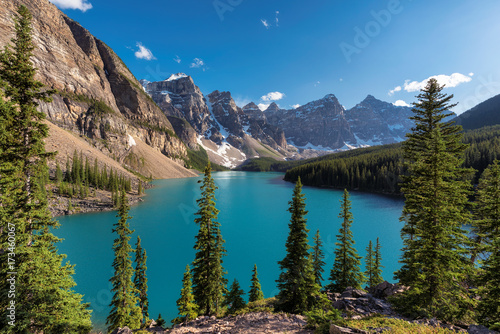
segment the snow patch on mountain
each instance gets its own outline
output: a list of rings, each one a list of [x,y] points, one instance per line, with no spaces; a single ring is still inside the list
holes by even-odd
[[[173,74],[167,79],[164,81],[171,81],[178,80],[178,79],[187,77],[189,76],[183,73],[175,73],[177,74]]]

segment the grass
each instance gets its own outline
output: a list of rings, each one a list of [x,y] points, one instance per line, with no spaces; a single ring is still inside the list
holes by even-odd
[[[93,99],[85,95],[81,94],[77,94],[65,91],[57,90],[57,94],[64,98],[67,98],[74,101],[79,102],[86,103],[89,107],[89,113],[94,113],[99,116],[101,115],[114,113],[114,110],[104,102],[100,100]]]
[[[208,155],[205,149],[199,145],[199,150],[187,149],[188,157],[185,161],[188,168],[192,168],[202,172],[205,168],[208,163],[209,159],[208,160]],[[227,168],[211,162],[212,171],[225,171],[230,170]]]
[[[404,334],[408,333],[417,334],[455,334],[456,332],[448,329],[420,324],[410,323],[404,320],[389,318],[384,317],[380,315],[369,317],[357,320],[345,320],[338,324],[340,326],[345,326],[365,330],[371,333],[376,333],[375,328],[384,328],[388,329],[383,333],[392,334]]]

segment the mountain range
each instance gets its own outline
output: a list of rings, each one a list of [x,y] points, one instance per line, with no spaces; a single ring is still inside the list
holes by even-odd
[[[409,119],[411,108],[394,105],[377,99],[370,95],[348,111],[341,105],[335,95],[329,94],[323,98],[292,109],[283,109],[273,102],[263,111],[253,102],[239,108],[229,92],[221,92],[217,90],[205,96],[194,82],[192,77],[182,73],[176,73],[163,81],[153,82],[141,80],[145,91],[171,120],[177,118],[187,121],[195,131],[196,136],[179,135],[193,149],[197,143],[207,150],[211,159],[228,167],[234,167],[250,158],[267,156],[284,159],[297,159],[348,149],[399,142],[403,140],[406,133],[410,130],[412,123]],[[178,134],[183,130],[175,129]]]
[[[204,156],[214,162],[229,167],[235,167],[254,157],[271,157],[278,160],[308,158],[332,152],[402,141],[412,126],[411,109],[382,101],[370,95],[347,111],[333,93],[293,109],[285,109],[273,102],[263,111],[253,102],[241,107],[237,106],[230,92],[217,90],[204,95],[191,76],[181,73],[174,74],[162,81],[153,82],[137,80],[113,50],[47,0],[0,0],[0,47],[7,45],[14,34],[13,16],[19,5],[26,5],[33,16],[33,39],[36,47],[32,61],[37,68],[37,79],[57,91],[53,103],[40,103],[40,109],[45,112],[53,130],[47,142],[60,152],[56,159],[62,165],[73,150],[79,150],[93,160],[97,151],[103,163],[122,165],[124,174],[130,171],[158,178],[190,176],[194,174],[184,167],[192,166],[193,155]],[[476,107],[497,118],[500,99],[496,97]],[[474,119],[490,122],[488,118],[473,109],[457,118],[464,125]]]

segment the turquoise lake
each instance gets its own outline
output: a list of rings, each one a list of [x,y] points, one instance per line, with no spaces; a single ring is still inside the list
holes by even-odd
[[[282,180],[283,174],[269,173],[231,172],[213,173],[217,189],[216,195],[222,234],[226,242],[227,255],[224,259],[224,265],[230,284],[235,277],[245,291],[249,291],[251,271],[255,262],[258,267],[259,278],[266,298],[277,294],[276,283],[279,273],[278,261],[284,257],[290,215],[287,210],[294,185]],[[179,297],[184,269],[194,258],[193,244],[197,229],[194,219],[197,209],[196,200],[200,194],[198,178],[155,180],[155,187],[146,191],[147,195],[141,203],[132,207],[130,225],[134,232],[132,244],[140,234],[147,256],[150,316],[155,319],[160,312],[163,318],[170,320],[177,315],[176,301]],[[113,257],[112,245],[115,237],[111,230],[117,220],[115,211],[58,217],[61,227],[54,232],[57,236],[65,239],[59,246],[60,252],[67,254],[70,262],[76,265],[76,291],[85,295],[84,300],[91,303],[95,328],[103,328],[109,309],[111,298],[109,278],[113,275],[112,265]],[[403,207],[403,199],[380,195],[352,192],[351,197],[354,220],[352,230],[359,255],[365,257],[368,241],[380,237],[384,280],[392,281],[393,272],[399,268],[398,260],[402,246],[399,217]],[[338,216],[342,191],[304,187],[310,241],[319,228],[326,255],[324,279],[327,279],[334,260],[333,255],[336,238],[341,222]]]

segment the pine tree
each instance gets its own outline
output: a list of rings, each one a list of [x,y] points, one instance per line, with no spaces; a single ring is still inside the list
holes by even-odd
[[[164,327],[166,323],[166,322],[162,317],[160,312],[156,321],[157,326]]]
[[[302,185],[299,177],[295,186],[292,199],[289,203],[290,206],[288,210],[291,214],[289,226],[289,233],[286,243],[286,249],[287,253],[284,259],[278,262],[281,272],[277,281],[279,290],[277,308],[285,312],[292,313],[301,313],[311,310],[315,305],[320,288],[316,283],[312,266],[312,259],[309,255],[309,247],[307,237],[308,230],[306,226],[307,219],[304,216],[308,213],[305,209],[305,197],[302,193]]]
[[[113,232],[116,232],[117,237],[114,241],[113,248],[115,257],[112,265],[114,269],[114,274],[110,281],[113,285],[111,290],[114,294],[110,304],[111,310],[106,322],[108,326],[108,331],[110,332],[119,327],[127,326],[135,329],[140,327],[142,316],[140,307],[138,306],[139,298],[137,298],[138,292],[133,283],[132,279],[134,272],[132,265],[131,254],[133,250],[129,243],[133,231],[130,230],[128,221],[131,217],[128,215],[129,209],[128,203],[124,190],[121,193],[121,203],[117,215],[120,219],[114,226]]]
[[[179,323],[183,322],[185,323],[196,318],[198,314],[197,311],[197,306],[194,301],[194,297],[192,291],[192,280],[191,271],[189,265],[186,265],[186,270],[183,277],[182,283],[181,296],[177,301],[178,311],[180,317],[171,321],[174,323]]]
[[[138,182],[138,195],[141,195],[143,192],[142,186],[142,182],[140,179]]]
[[[230,314],[233,314],[239,310],[245,308],[246,304],[242,296],[246,293],[241,289],[239,284],[237,280],[235,278],[226,297],[226,303],[229,307],[229,309],[228,310]]]
[[[62,171],[58,162],[56,164],[56,170],[55,177],[57,186],[58,185],[60,185],[63,180],[63,175]]]
[[[370,288],[375,286],[375,285],[373,280],[374,276],[375,258],[372,241],[370,239],[368,247],[366,248],[365,267],[365,276],[367,280],[367,287]]]
[[[366,279],[360,270],[360,260],[361,258],[354,247],[355,244],[351,230],[352,221],[353,217],[351,211],[351,203],[347,190],[344,190],[343,197],[341,201],[341,211],[338,217],[342,219],[342,224],[337,237],[336,248],[334,252],[335,256],[333,267],[330,274],[330,279],[331,283],[327,288],[334,292],[342,292],[348,287],[358,288],[359,289]]]
[[[141,243],[141,239],[138,235],[137,239],[135,255],[135,268],[134,285],[138,292],[136,296],[139,300],[139,306],[141,310],[142,316],[142,321],[143,325],[149,318],[149,314],[148,312],[149,304],[147,292],[148,290],[147,281],[147,277],[146,273],[147,269],[146,263],[147,259],[146,250],[142,248]]]
[[[257,269],[257,265],[255,263],[254,266],[252,273],[251,283],[249,294],[249,302],[252,302],[264,299],[264,297],[258,277]]]
[[[2,265],[0,269],[0,309],[1,315],[0,326],[4,333],[86,333],[91,329],[90,314],[87,304],[82,304],[82,296],[71,290],[75,285],[73,278],[74,266],[63,262],[65,255],[58,254],[55,244],[60,240],[51,233],[51,229],[57,227],[57,222],[52,219],[48,210],[46,192],[43,188],[47,175],[46,159],[54,155],[45,151],[44,139],[48,134],[48,127],[42,122],[45,117],[43,113],[37,110],[38,101],[50,102],[51,89],[43,91],[43,84],[34,79],[36,71],[31,61],[34,48],[31,37],[31,15],[25,6],[20,6],[14,18],[16,34],[12,40],[13,46],[8,45],[0,54],[0,84],[4,89],[6,101],[0,102],[1,143],[0,153],[0,219],[2,226],[10,232],[15,232],[15,249],[9,242],[7,233],[2,233],[0,247],[15,253],[15,261],[8,266]],[[7,272],[15,272],[16,289],[15,303],[16,307],[15,325],[8,325],[8,304],[12,298],[8,297],[9,285],[6,278],[14,278]],[[0,257],[1,264],[8,264],[9,253],[2,251]]]
[[[314,245],[312,250],[313,262],[313,266],[315,281],[321,288],[323,279],[322,275],[324,271],[323,266],[324,268],[325,262],[323,261],[325,257],[324,253],[322,249],[323,244],[321,240],[319,231],[318,229],[314,238]]]
[[[476,217],[473,227],[473,234],[476,235],[476,244],[473,252],[474,256],[479,254],[483,259],[481,269],[479,273],[478,285],[481,298],[478,309],[480,322],[489,326],[500,322],[500,164],[496,159],[483,173],[480,179],[476,199]]]
[[[373,275],[372,280],[373,286],[375,286],[383,282],[384,280],[382,276],[382,268],[384,267],[381,263],[382,259],[381,254],[381,246],[379,240],[377,236],[374,256],[374,260]]]
[[[449,104],[453,96],[441,93],[444,86],[440,86],[436,79],[430,79],[419,95],[413,109],[415,126],[403,144],[404,162],[408,171],[403,180],[402,190],[406,200],[401,219],[405,224],[401,232],[403,243],[402,268],[395,273],[395,277],[402,284],[411,288],[401,295],[397,304],[401,312],[412,315],[430,317],[451,321],[465,318],[474,306],[464,283],[470,276],[472,269],[467,256],[468,239],[461,225],[469,223],[470,215],[466,208],[470,191],[470,183],[467,179],[471,172],[462,167],[464,151],[466,147],[461,141],[461,127],[451,122],[444,122],[444,118],[453,115],[447,111],[455,105]]]
[[[211,167],[209,163],[205,169],[204,179],[200,188],[202,191],[201,198],[197,200],[199,210],[196,214],[198,217],[194,220],[199,226],[199,231],[197,235],[194,248],[196,252],[192,270],[193,282],[193,294],[200,314],[211,315],[219,313],[220,309],[223,304],[227,281],[224,276],[225,272],[222,265],[222,258],[226,252],[223,246],[224,242],[220,232],[220,224],[217,220],[218,211],[215,206],[215,191],[217,188],[211,175]]]

